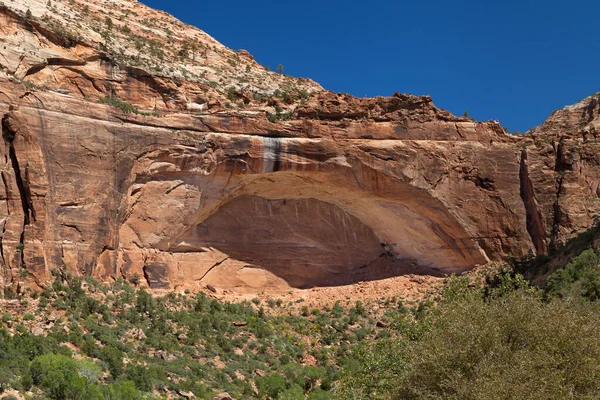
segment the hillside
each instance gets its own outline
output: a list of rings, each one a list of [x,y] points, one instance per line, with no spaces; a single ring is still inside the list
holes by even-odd
[[[594,250],[587,250],[550,278],[545,292],[530,286],[522,276],[490,270],[482,274],[446,279],[442,288],[423,301],[405,301],[400,295],[364,302],[347,299],[326,307],[315,308],[280,297],[232,303],[217,300],[210,295],[172,292],[158,298],[121,280],[106,286],[91,278],[76,278],[58,273],[52,285],[43,291],[17,295],[8,293],[0,302],[0,398],[109,400],[176,398],[224,400],[233,399],[457,399],[524,398],[567,399],[595,398],[600,395],[599,338],[600,258]]]
[[[3,143],[0,152],[0,399],[107,400],[196,398],[217,400],[246,399],[591,399],[600,398],[600,250],[598,216],[600,209],[600,93],[553,112],[543,124],[522,135],[510,135],[498,121],[476,121],[436,107],[431,97],[397,93],[387,97],[364,98],[328,91],[312,80],[269,71],[244,50],[230,50],[199,29],[133,0],[6,0],[0,4],[0,114]]]
[[[227,48],[199,29],[182,23],[166,13],[151,9],[136,1],[49,1],[26,0],[4,4],[1,16],[0,34],[3,44],[0,68],[19,81],[23,81],[32,86],[91,100],[108,97],[114,97],[147,110],[195,110],[245,107],[250,103],[262,103],[258,99],[271,97],[276,93],[285,93],[289,96],[308,96],[323,90],[318,84],[308,79],[298,79],[267,71],[245,50],[235,51]],[[237,93],[245,102],[233,101]]]

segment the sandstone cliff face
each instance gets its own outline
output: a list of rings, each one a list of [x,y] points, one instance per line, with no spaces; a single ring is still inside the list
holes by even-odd
[[[459,272],[502,257],[540,253],[588,228],[600,208],[600,151],[595,136],[600,125],[596,96],[556,112],[529,137],[508,136],[497,122],[476,123],[434,107],[431,98],[397,94],[388,98],[362,99],[323,91],[314,83],[311,96],[302,100],[273,96],[266,100],[245,97],[244,89],[239,87],[237,105],[226,111],[221,108],[228,95],[190,80],[181,80],[132,69],[92,47],[76,44],[86,55],[84,64],[60,69],[48,52],[72,55],[75,49],[64,44],[46,44],[49,35],[38,18],[29,27],[18,11],[3,10],[2,38],[11,50],[1,53],[9,61],[22,51],[16,43],[37,43],[30,57],[46,60],[0,73],[0,111],[4,144],[0,157],[3,187],[0,191],[0,245],[4,284],[11,285],[21,280],[43,286],[56,268],[106,279],[138,276],[152,288],[197,287],[208,284],[241,290],[346,284],[368,274],[372,278],[390,276],[412,262],[426,271]],[[180,99],[161,103],[158,112],[142,115],[93,101],[112,92],[141,110],[152,107],[153,99]],[[190,94],[194,89],[214,98],[206,107],[190,109]],[[275,106],[289,110],[284,118],[266,118]],[[19,42],[10,37],[32,34],[38,38]],[[21,80],[35,77],[36,87]],[[379,271],[383,259],[392,267]],[[272,82],[292,79],[276,75]],[[128,84],[135,79],[153,84]],[[298,87],[311,81],[294,81]]]
[[[209,109],[213,111],[244,106],[251,102],[257,103],[275,93],[286,93],[288,98],[303,97],[323,90],[320,85],[309,79],[298,79],[271,72],[260,66],[246,50],[232,51],[198,29],[182,23],[166,13],[151,9],[133,0],[63,1],[20,0],[3,5],[0,1],[0,70],[6,71],[14,81],[23,82],[29,86],[52,90],[79,98],[95,101],[100,98],[113,98],[130,103],[148,112],[183,110],[200,111]]]

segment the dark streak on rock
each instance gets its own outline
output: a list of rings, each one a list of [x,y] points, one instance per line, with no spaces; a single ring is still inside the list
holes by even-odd
[[[36,215],[31,198],[31,194],[27,177],[27,170],[25,170],[25,178],[24,180],[14,146],[15,132],[12,132],[8,124],[8,117],[6,114],[2,120],[2,135],[6,144],[9,146],[9,156],[14,173],[21,200],[24,216],[24,225],[28,225],[31,223],[31,219],[36,220]]]
[[[547,251],[547,247],[546,243],[547,233],[543,226],[542,218],[534,192],[533,186],[529,176],[527,161],[527,150],[523,149],[521,153],[520,169],[519,173],[520,179],[520,194],[523,201],[526,212],[526,227],[528,232],[535,247],[537,254],[545,254]]]

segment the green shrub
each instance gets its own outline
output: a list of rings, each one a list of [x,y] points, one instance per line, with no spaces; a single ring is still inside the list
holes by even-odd
[[[139,400],[147,397],[143,396],[132,381],[122,381],[111,384],[105,387],[100,391],[103,395],[103,399],[118,400]]]
[[[354,349],[346,361],[341,381],[335,389],[336,397],[343,399],[368,399],[373,393],[375,398],[379,398],[396,388],[399,380],[407,372],[409,367],[405,359],[405,345],[401,342],[390,340],[383,340],[373,343],[364,343]]]
[[[261,394],[268,396],[272,398],[277,398],[279,394],[287,389],[286,381],[284,377],[277,374],[268,376],[256,378],[256,384]]]
[[[548,297],[583,297],[592,300],[596,300],[600,298],[600,272],[598,268],[600,263],[600,258],[592,248],[584,251],[570,262],[563,269],[559,269],[549,276],[545,290]]]
[[[230,101],[235,103],[239,98],[235,87],[229,87],[227,90],[227,97]]]
[[[105,19],[105,23],[106,27],[108,30],[112,30],[114,26],[114,24],[112,20],[109,16],[106,16]]]
[[[120,350],[113,346],[107,346],[102,349],[100,357],[102,361],[106,362],[109,371],[113,379],[117,379],[123,372],[123,354]]]
[[[125,379],[132,381],[135,385],[135,387],[144,392],[151,392],[153,387],[152,384],[152,379],[151,375],[146,367],[139,365],[129,365],[125,373]]]
[[[502,398],[538,398],[553,399],[576,398],[594,398],[600,396],[600,364],[594,361],[600,359],[600,315],[597,308],[557,301],[545,304],[538,293],[521,290],[487,301],[480,297],[467,298],[459,301],[442,303],[435,312],[431,330],[420,339],[409,344],[406,354],[406,361],[410,366],[410,372],[397,379],[399,399],[425,399],[460,398],[479,399]]]
[[[310,393],[308,397],[309,400],[327,400],[332,399],[334,398],[330,392],[319,389],[315,391]]]
[[[131,104],[114,97],[106,97],[98,100],[100,104],[105,104],[113,106],[118,108],[125,113],[131,113],[138,114],[139,112],[135,106]]]
[[[272,123],[279,121],[291,120],[294,116],[294,112],[292,111],[286,112],[276,111],[276,113],[272,113],[268,112],[266,113],[268,121]]]
[[[292,387],[280,393],[277,398],[279,400],[303,400],[306,398],[303,389],[297,385],[293,385]]]
[[[30,369],[30,374],[33,384],[43,389],[46,394],[52,399],[60,400],[65,399],[78,399],[84,391],[87,382],[78,374],[77,362],[73,359],[63,355],[50,353],[37,357],[32,363]]]

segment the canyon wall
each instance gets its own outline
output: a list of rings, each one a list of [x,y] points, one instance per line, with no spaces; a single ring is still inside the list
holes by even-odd
[[[600,124],[598,95],[556,112],[527,136],[508,135],[497,122],[475,122],[436,108],[429,96],[402,95],[365,99],[325,91],[312,81],[281,76],[262,70],[245,51],[246,71],[272,82],[267,89],[242,84],[220,91],[200,80],[186,79],[126,65],[98,43],[80,38],[64,44],[38,20],[26,20],[19,12],[3,9],[1,30],[5,43],[0,64],[0,112],[4,145],[0,150],[2,186],[0,190],[0,250],[3,282],[5,286],[46,285],[53,269],[110,280],[121,277],[160,289],[210,285],[244,291],[338,285],[402,274],[408,264],[416,272],[440,274],[466,271],[492,260],[543,253],[590,227],[600,208],[600,147],[596,139]],[[215,58],[231,51],[215,47]]]
[[[384,256],[447,273],[464,271],[490,260],[541,252],[589,227],[599,207],[598,162],[600,151],[593,135],[564,135],[538,131],[533,138],[518,138],[505,134],[496,122],[477,123],[454,117],[433,107],[430,98],[399,95],[384,100],[398,121],[373,121],[327,116],[323,109],[339,107],[340,96],[327,93],[318,97],[323,120],[300,119],[271,124],[263,115],[198,115],[175,113],[161,117],[126,114],[118,109],[49,92],[32,92],[2,79],[0,98],[4,144],[2,155],[2,260],[7,283],[29,275],[41,286],[50,278],[50,270],[61,267],[77,275],[144,277],[151,287],[162,288],[210,283],[222,287],[305,287],[351,283],[355,274]],[[310,102],[299,111],[309,113]]]

